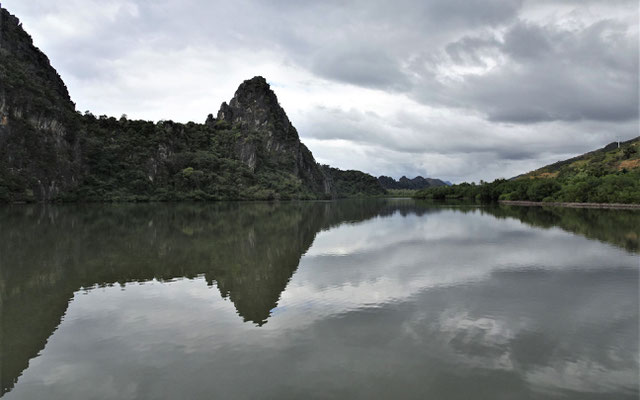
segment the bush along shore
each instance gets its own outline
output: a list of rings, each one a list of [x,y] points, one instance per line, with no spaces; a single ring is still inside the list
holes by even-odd
[[[498,203],[506,205],[529,206],[552,206],[557,207],[580,208],[596,208],[619,209],[640,209],[640,204],[611,203],[587,203],[565,202],[543,202],[521,201],[513,201],[503,200]]]

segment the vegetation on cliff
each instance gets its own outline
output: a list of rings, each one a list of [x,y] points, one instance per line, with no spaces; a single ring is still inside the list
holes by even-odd
[[[337,193],[340,193],[342,197],[352,197],[373,196],[377,196],[386,194],[386,190],[382,187],[376,178],[368,174],[355,170],[342,170],[323,165],[323,169],[326,174],[331,177],[332,183]]]
[[[552,202],[630,203],[640,203],[640,137],[621,143],[615,142],[601,149],[570,159],[558,162],[509,180],[498,179],[490,183],[481,182],[479,185],[466,183],[450,186],[426,189],[416,193],[417,198],[446,199],[471,199],[481,202],[489,202],[501,200],[516,200]]]

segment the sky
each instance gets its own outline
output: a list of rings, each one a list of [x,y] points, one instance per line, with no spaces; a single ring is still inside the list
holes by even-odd
[[[318,162],[345,169],[358,169],[375,175],[436,177],[454,182],[505,179],[639,134],[639,6],[637,0],[344,0],[340,1],[264,0],[207,1],[203,0],[29,0],[4,0],[1,5],[17,16],[62,77],[78,110],[118,117],[124,114],[133,119],[204,122],[208,113],[216,113],[222,102],[230,100],[241,81],[260,75],[266,78],[302,139]]]

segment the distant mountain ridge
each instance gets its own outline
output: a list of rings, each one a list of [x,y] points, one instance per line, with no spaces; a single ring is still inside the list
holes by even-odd
[[[154,122],[77,113],[64,83],[45,55],[33,45],[31,37],[23,30],[19,20],[4,8],[0,8],[0,202],[63,201],[149,201],[275,199],[324,199],[349,196],[385,194],[385,190],[373,176],[359,171],[344,171],[319,165],[307,147],[303,144],[266,80],[258,76],[243,82],[229,103],[223,102],[215,117],[211,113],[204,123],[178,123],[168,120]]]
[[[383,188],[388,189],[401,189],[418,190],[432,187],[445,186],[449,185],[446,182],[439,179],[427,178],[420,176],[410,179],[403,175],[399,180],[384,175],[377,178]]]

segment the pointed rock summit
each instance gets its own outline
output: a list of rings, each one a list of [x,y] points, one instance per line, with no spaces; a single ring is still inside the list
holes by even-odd
[[[217,120],[224,121],[252,130],[258,130],[270,136],[283,140],[298,141],[299,137],[297,132],[289,120],[285,112],[279,103],[277,98],[264,77],[258,76],[251,79],[246,80],[240,85],[229,103],[223,102],[217,115]]]
[[[236,153],[240,160],[253,170],[261,167],[259,154],[266,153],[267,157],[262,157],[270,164],[278,164],[279,169],[292,174],[299,179],[314,192],[330,195],[332,191],[331,179],[323,172],[306,146],[300,142],[297,131],[288,118],[284,110],[280,105],[277,98],[264,77],[257,76],[251,79],[246,80],[239,86],[229,103],[223,102],[217,114],[216,121],[207,120],[207,123],[225,121],[240,132],[242,137],[236,145]]]

